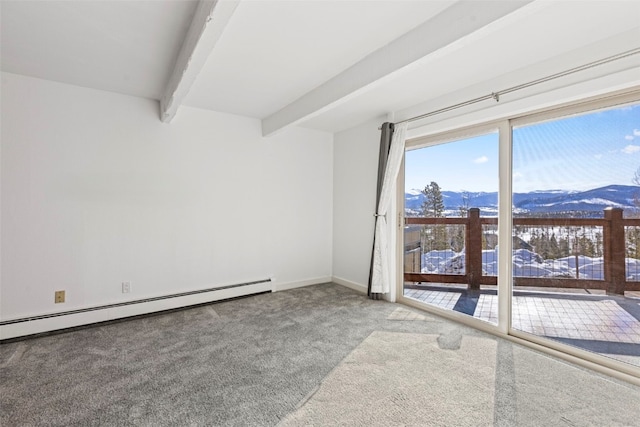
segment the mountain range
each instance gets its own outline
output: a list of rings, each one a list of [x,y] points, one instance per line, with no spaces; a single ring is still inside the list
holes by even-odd
[[[635,201],[640,200],[640,186],[610,185],[603,187],[582,191],[554,190],[536,191],[525,193],[513,193],[513,200],[514,212],[521,213],[555,213],[573,211],[581,212],[588,216],[594,215],[601,216],[603,210],[608,207],[618,207],[626,210],[637,209]],[[498,192],[464,192],[442,191],[443,200],[446,211],[457,212],[462,205],[464,196],[468,197],[468,206],[480,208],[483,214],[497,213],[498,205]],[[419,214],[425,197],[420,190],[410,190],[405,193],[405,208],[408,212]]]

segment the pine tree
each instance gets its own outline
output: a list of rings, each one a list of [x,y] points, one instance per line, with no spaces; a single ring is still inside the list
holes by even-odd
[[[557,239],[554,232],[553,234],[553,231],[549,240],[548,253],[546,257],[545,258],[551,259],[555,259],[559,257],[560,251],[559,245]]]
[[[458,225],[453,225],[447,228],[447,233],[451,238],[451,248],[456,252],[461,252],[465,245],[465,227]]]
[[[570,255],[571,254],[571,250],[568,237],[566,237],[561,236],[558,240],[559,253],[558,254],[559,257],[565,257]]]
[[[424,217],[444,217],[444,205],[442,193],[440,188],[437,183],[433,181],[423,189],[422,194],[426,197],[422,205],[422,213]]]
[[[425,187],[422,193],[425,197],[422,207],[422,215],[425,217],[437,218],[444,217],[444,205],[442,193],[438,184],[433,181]],[[451,248],[447,236],[446,226],[442,225],[434,225],[423,229],[423,247],[425,251],[432,250],[441,250]]]
[[[602,233],[598,232],[595,232],[595,254],[593,254],[597,257],[599,257],[603,256],[603,238]]]
[[[596,253],[594,244],[591,239],[587,236],[584,227],[580,236],[578,239],[578,246],[580,250],[580,254],[583,255],[593,257]]]
[[[625,234],[626,240],[626,256],[632,258],[640,259],[640,229],[637,227],[629,227]]]

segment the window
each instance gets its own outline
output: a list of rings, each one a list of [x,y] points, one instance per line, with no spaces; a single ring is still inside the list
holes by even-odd
[[[499,334],[506,334],[571,354],[636,377],[640,363],[640,92],[636,91],[461,130],[407,140],[404,175],[404,204],[405,222],[403,247],[404,278],[400,300]]]
[[[640,211],[640,105],[630,105],[513,128],[513,291],[512,324],[514,329],[554,340],[640,366],[640,297],[637,267],[640,262],[637,249],[638,229],[635,219]]]
[[[498,172],[498,132],[490,133],[408,151],[405,157],[405,192],[404,265],[405,277],[403,292],[405,296],[447,310],[452,310],[488,322],[497,323],[497,312],[494,308],[496,295],[497,256]]]

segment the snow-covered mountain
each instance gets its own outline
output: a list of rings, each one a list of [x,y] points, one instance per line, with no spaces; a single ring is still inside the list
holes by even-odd
[[[521,213],[555,213],[571,211],[578,211],[588,215],[601,216],[603,210],[608,207],[617,207],[625,209],[636,209],[634,202],[640,198],[640,186],[610,185],[605,187],[582,191],[571,191],[559,190],[537,191],[526,193],[514,193],[513,198],[514,211]],[[498,196],[497,192],[464,192],[442,191],[443,200],[446,210],[452,213],[458,211],[460,207],[464,205],[464,197],[468,198],[468,207],[479,207],[484,214],[497,213]],[[405,196],[405,208],[418,215],[425,197],[418,189],[406,191]]]

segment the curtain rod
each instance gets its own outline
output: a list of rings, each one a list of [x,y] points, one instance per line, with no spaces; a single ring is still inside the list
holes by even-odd
[[[486,95],[423,114],[394,123],[396,125],[408,122],[412,122],[474,104],[487,100],[493,99],[498,103],[500,99],[500,96],[553,80],[562,77],[605,64],[629,57],[640,53],[640,48],[636,48],[631,50],[589,63],[541,78]]]

